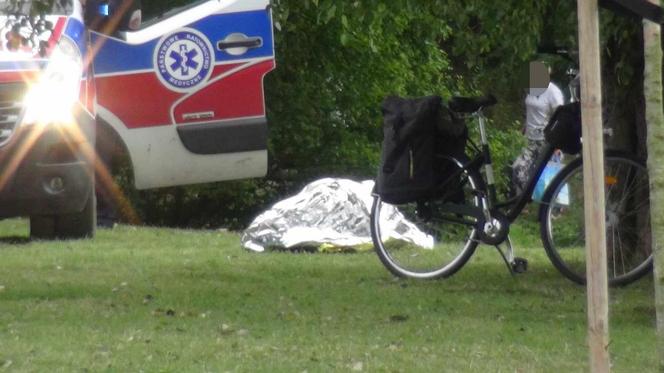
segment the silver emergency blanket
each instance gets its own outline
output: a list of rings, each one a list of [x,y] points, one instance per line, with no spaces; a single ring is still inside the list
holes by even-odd
[[[373,200],[371,193],[374,185],[373,181],[357,182],[345,179],[324,178],[308,184],[299,194],[279,202],[270,209],[257,217],[244,232],[241,241],[245,248],[259,253],[270,249],[289,249],[307,247],[321,247],[326,246],[349,248],[372,244],[370,229],[370,211]],[[382,214],[385,218],[381,223],[381,228],[384,238],[393,238],[413,243],[423,247],[433,248],[433,238],[422,232],[393,207],[389,205],[384,205]]]

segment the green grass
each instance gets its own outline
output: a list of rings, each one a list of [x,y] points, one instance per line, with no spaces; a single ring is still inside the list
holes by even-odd
[[[9,237],[0,242],[0,371],[51,371],[281,372],[376,371],[401,372],[578,372],[587,371],[585,291],[557,274],[538,245],[531,249],[519,248],[519,254],[530,259],[530,272],[511,278],[496,252],[484,245],[460,273],[445,281],[405,281],[392,278],[373,253],[351,254],[254,254],[241,250],[238,235],[219,232],[123,227],[99,231],[95,240],[68,242],[29,242],[24,220],[0,221],[0,236]],[[624,289],[611,289],[611,351],[614,372],[650,372],[656,370],[653,286],[650,277]]]

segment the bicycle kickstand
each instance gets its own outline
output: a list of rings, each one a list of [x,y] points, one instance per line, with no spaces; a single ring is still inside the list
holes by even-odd
[[[510,237],[508,236],[505,242],[507,249],[507,254],[501,249],[500,245],[496,245],[495,247],[500,254],[509,270],[510,274],[514,275],[526,272],[528,266],[528,262],[525,258],[515,257],[513,248]]]

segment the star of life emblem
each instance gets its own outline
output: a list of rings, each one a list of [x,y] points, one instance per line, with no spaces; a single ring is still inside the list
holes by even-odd
[[[213,50],[212,46],[206,37],[198,31],[187,28],[161,38],[155,49],[155,65],[159,79],[166,87],[174,91],[183,92],[189,91],[203,83],[207,82],[212,72],[213,64]]]

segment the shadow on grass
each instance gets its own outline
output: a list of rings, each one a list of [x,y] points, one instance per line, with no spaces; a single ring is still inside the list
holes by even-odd
[[[21,236],[10,236],[6,237],[0,237],[0,244],[15,245],[26,245],[32,242],[29,237]]]

